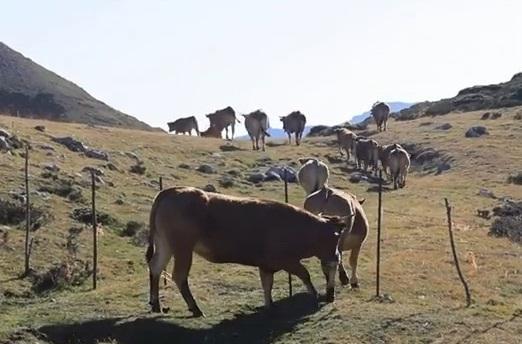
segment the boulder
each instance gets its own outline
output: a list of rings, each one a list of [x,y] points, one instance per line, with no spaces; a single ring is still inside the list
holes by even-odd
[[[0,136],[0,151],[6,151],[10,150],[11,147],[6,138],[2,136]]]
[[[71,137],[59,137],[57,138],[55,137],[51,139],[51,140],[57,143],[61,144],[65,146],[70,150],[74,152],[85,152],[86,148],[86,146],[81,142]]]
[[[489,135],[489,133],[485,127],[481,126],[476,126],[469,128],[465,134],[465,137],[470,138],[474,138],[479,137],[483,135]]]
[[[248,181],[256,184],[264,181],[265,179],[265,174],[263,173],[257,172],[249,175],[248,175],[247,179]]]
[[[41,125],[38,125],[34,127],[34,129],[41,132],[45,132],[46,129],[45,126]]]
[[[60,167],[54,163],[48,163],[43,166],[43,169],[50,172],[58,172],[60,171]]]
[[[99,168],[94,167],[90,166],[85,166],[82,170],[82,172],[94,173],[97,176],[102,176],[104,175],[104,171]]]
[[[13,136],[5,129],[1,128],[0,128],[0,137],[9,138]]]
[[[86,147],[85,154],[86,156],[90,158],[108,161],[109,159],[109,154],[103,151]]]
[[[232,177],[225,175],[226,176],[222,176],[218,181],[221,187],[228,188],[233,187],[235,184],[234,180]]]
[[[214,185],[210,184],[207,184],[207,185],[203,187],[203,190],[207,192],[217,192],[217,190]]]
[[[216,172],[215,168],[211,165],[207,164],[202,164],[197,168],[197,172],[198,171],[202,173],[211,174],[216,173]]]

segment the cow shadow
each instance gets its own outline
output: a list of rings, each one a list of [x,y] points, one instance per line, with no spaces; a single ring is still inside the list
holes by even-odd
[[[115,341],[122,344],[153,343],[264,343],[271,342],[285,333],[292,331],[297,324],[304,321],[306,316],[318,311],[318,307],[312,303],[309,294],[297,294],[290,298],[284,299],[275,303],[275,310],[267,311],[261,309],[252,313],[243,313],[237,314],[231,319],[226,319],[209,328],[193,328],[181,326],[173,321],[182,319],[163,316],[136,318],[128,318],[120,317],[86,321],[79,323],[43,326],[38,331],[45,341],[56,344],[74,343],[89,344],[96,344],[102,341]]]

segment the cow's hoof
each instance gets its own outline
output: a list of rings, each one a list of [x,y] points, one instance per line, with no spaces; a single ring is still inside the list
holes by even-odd
[[[345,275],[341,275],[340,273],[339,278],[339,279],[341,283],[341,285],[345,286],[349,284],[349,278]]]
[[[335,293],[333,287],[332,289],[328,289],[326,295],[326,301],[327,303],[331,303],[334,302],[335,297]]]

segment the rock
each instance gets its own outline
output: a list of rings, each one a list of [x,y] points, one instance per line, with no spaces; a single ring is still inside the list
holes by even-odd
[[[44,170],[52,172],[58,172],[60,171],[60,167],[54,163],[47,163],[49,164],[45,164],[43,167]]]
[[[207,192],[217,192],[217,190],[214,185],[210,184],[207,184],[207,185],[203,187],[203,190]]]
[[[222,145],[219,147],[221,151],[225,152],[232,151],[240,151],[244,150],[239,147],[235,146],[231,144],[224,144],[226,145]]]
[[[8,138],[12,137],[12,136],[6,129],[0,128],[0,137],[3,137],[7,139]]]
[[[107,168],[111,171],[115,171],[120,172],[120,170],[114,163],[110,162],[105,165],[106,169]]]
[[[518,185],[522,185],[522,172],[518,172],[518,174],[514,174],[509,176],[508,179],[508,183],[510,183]]]
[[[216,171],[214,167],[208,164],[202,164],[197,168],[197,172],[198,171],[202,173],[211,174],[216,173]]]
[[[142,175],[145,173],[146,169],[142,162],[138,162],[137,164],[131,166],[130,168],[130,172],[133,173]]]
[[[481,188],[478,193],[478,195],[485,197],[492,198],[494,199],[497,198],[494,194],[494,193],[486,189],[482,188]]]
[[[329,163],[341,163],[345,162],[345,159],[342,157],[330,154],[328,154],[325,156]]]
[[[86,148],[85,152],[84,152],[87,157],[96,159],[108,161],[109,160],[109,156],[108,153],[105,152],[100,150],[88,148]]]
[[[292,183],[297,182],[297,178],[295,169],[289,166],[271,166],[265,173],[266,175],[274,173],[278,175],[280,178],[280,180],[284,180],[286,178],[287,182]]]
[[[34,127],[34,129],[41,132],[45,132],[46,128],[46,127],[42,125],[38,125]]]
[[[247,178],[248,181],[256,184],[264,181],[265,178],[265,174],[261,173],[257,172],[259,173],[254,173],[250,174]]]
[[[355,183],[359,183],[361,180],[361,174],[357,173],[353,173],[355,174],[350,175],[349,180],[350,182]]]
[[[437,130],[448,130],[452,128],[452,125],[449,123],[445,123],[440,125],[434,128]]]
[[[140,162],[141,160],[135,153],[131,152],[125,152],[125,155],[130,158],[136,160],[136,162]]]
[[[0,151],[6,151],[10,150],[11,147],[9,143],[8,143],[6,138],[2,136],[0,136]]]
[[[85,152],[86,148],[86,146],[81,142],[71,137],[63,137],[59,138],[53,137],[51,140],[65,146],[70,150],[74,152]]]
[[[97,176],[102,176],[104,175],[104,171],[98,168],[90,166],[85,166],[82,170],[82,172],[94,173]]]
[[[232,177],[224,175],[226,176],[221,177],[218,181],[221,187],[228,188],[233,187],[235,183]]]
[[[38,145],[38,147],[39,148],[43,150],[51,151],[55,151],[55,149],[52,145],[48,144],[42,144]]]
[[[498,112],[493,112],[491,116],[491,119],[494,120],[500,118],[502,115],[502,113]]]
[[[241,176],[241,172],[239,170],[231,169],[233,170],[228,170],[226,173],[232,176],[237,177]]]
[[[481,116],[481,120],[485,120],[489,119],[490,115],[490,114],[491,113],[487,112],[485,113]]]
[[[273,171],[269,171],[265,173],[265,176],[264,181],[282,181],[282,179],[279,174],[278,174]]]
[[[469,128],[467,132],[465,133],[465,137],[470,138],[481,137],[479,136],[485,135],[489,135],[489,133],[485,127],[481,126],[475,126],[470,128]]]
[[[187,164],[183,163],[181,164],[179,164],[178,167],[182,169],[191,169],[191,166]]]

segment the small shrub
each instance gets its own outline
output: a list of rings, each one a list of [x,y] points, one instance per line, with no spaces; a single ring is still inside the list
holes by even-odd
[[[92,212],[91,208],[76,208],[71,215],[71,217],[81,223],[90,225],[92,222]],[[113,217],[109,214],[99,210],[96,210],[96,219],[98,224],[107,225],[119,225],[117,219]]]
[[[506,237],[515,242],[522,243],[522,215],[518,215],[516,216],[510,216],[500,217],[496,219],[491,226],[490,230],[490,234],[501,237]]]
[[[0,224],[5,225],[17,225],[24,226],[26,216],[25,211],[25,205],[21,203],[0,199]],[[52,216],[47,212],[43,209],[37,207],[31,204],[30,209],[31,230],[35,230],[39,229],[42,225],[46,224]]]
[[[122,236],[132,237],[136,235],[139,231],[143,229],[145,226],[144,224],[136,221],[129,221],[124,228],[121,233]]]
[[[141,175],[145,174],[146,168],[143,163],[141,161],[136,164],[131,166],[130,168],[130,172],[133,173]]]
[[[73,260],[75,261],[56,264],[47,271],[40,274],[34,273],[32,277],[32,282],[33,284],[32,289],[36,294],[41,294],[55,290],[61,290],[69,286],[77,286],[83,284],[85,281],[92,273],[88,262],[86,263],[80,260]]]
[[[517,173],[519,174],[509,176],[508,178],[508,182],[514,184],[518,185],[522,185],[522,172]]]

